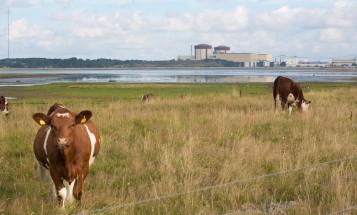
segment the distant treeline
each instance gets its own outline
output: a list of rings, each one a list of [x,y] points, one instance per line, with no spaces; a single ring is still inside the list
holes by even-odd
[[[147,68],[164,67],[162,68],[170,67],[174,68],[195,67],[239,67],[243,65],[238,62],[229,61],[217,59],[195,60],[177,60],[155,61],[133,60],[124,60],[102,59],[93,59],[95,60],[85,59],[85,60],[73,57],[68,59],[58,59],[36,58],[20,58],[0,59],[0,68],[133,68],[138,67]]]

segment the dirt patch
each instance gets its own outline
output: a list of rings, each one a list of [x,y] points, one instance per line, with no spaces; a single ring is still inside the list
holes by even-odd
[[[7,97],[14,97],[18,99],[58,99],[56,98],[63,99],[64,97],[67,98],[87,98],[89,97],[75,96],[64,96],[60,94],[37,91],[32,91],[24,89],[26,88],[20,87],[0,87],[0,95],[3,95]]]

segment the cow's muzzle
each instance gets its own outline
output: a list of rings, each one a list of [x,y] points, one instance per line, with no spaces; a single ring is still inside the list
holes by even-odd
[[[69,148],[70,146],[70,144],[68,142],[68,138],[58,138],[57,141],[57,145],[58,143],[59,148]]]

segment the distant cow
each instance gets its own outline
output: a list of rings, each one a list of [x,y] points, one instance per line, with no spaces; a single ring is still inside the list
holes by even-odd
[[[286,104],[288,105],[288,110],[290,116],[293,107],[297,106],[298,109],[303,112],[307,111],[309,107],[310,101],[305,100],[301,87],[297,83],[290,79],[285,77],[279,76],[274,81],[273,95],[275,103],[275,112],[279,111],[278,110],[278,100],[279,102],[280,100],[282,109],[284,112]]]
[[[150,101],[154,99],[154,94],[150,93],[146,94],[144,94],[142,98],[142,103],[144,103]]]
[[[91,111],[87,110],[81,112],[77,114],[68,110],[61,104],[55,103],[48,111],[48,115],[41,113],[35,113],[32,118],[41,126],[38,131],[35,138],[33,148],[35,156],[39,163],[39,168],[44,168],[49,170],[53,184],[56,194],[60,204],[64,207],[66,201],[73,202],[76,198],[79,202],[81,199],[84,182],[88,174],[89,167],[94,161],[100,149],[100,135],[95,125],[90,119],[92,115]]]
[[[0,96],[0,110],[2,114],[7,116],[9,113],[8,104],[7,100],[4,96]]]

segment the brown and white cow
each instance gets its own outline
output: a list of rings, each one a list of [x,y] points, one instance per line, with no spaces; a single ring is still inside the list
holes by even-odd
[[[297,83],[290,79],[282,76],[278,76],[275,80],[274,83],[273,94],[275,105],[275,112],[278,112],[278,102],[280,101],[283,112],[285,109],[286,104],[288,105],[288,109],[289,115],[291,114],[292,110],[293,107],[297,106],[298,110],[305,112],[307,111],[309,107],[310,101],[305,100],[302,90],[302,88]]]
[[[4,96],[0,96],[0,110],[2,114],[7,116],[9,113],[8,104],[7,100]]]
[[[76,199],[80,202],[82,195],[82,189],[89,170],[89,166],[93,163],[98,154],[100,147],[100,137],[98,129],[90,119],[92,115],[91,111],[87,110],[82,111],[78,114],[70,111],[60,104],[56,103],[48,110],[48,115],[41,113],[35,113],[32,118],[41,126],[38,131],[35,138],[33,147],[35,156],[39,163],[39,168],[45,168],[49,171],[55,191],[59,202],[64,207],[66,201],[72,202]]]
[[[148,102],[154,99],[154,97],[155,97],[153,93],[146,93],[148,94],[144,94],[142,98],[142,103]]]

